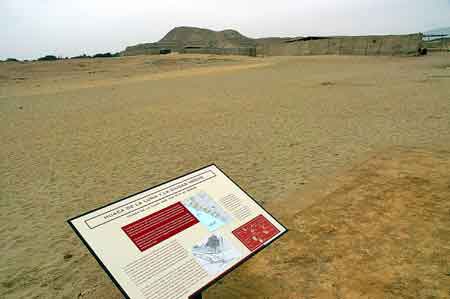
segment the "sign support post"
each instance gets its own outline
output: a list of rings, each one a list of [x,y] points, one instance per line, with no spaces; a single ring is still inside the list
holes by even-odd
[[[202,299],[202,293],[200,292],[196,294],[191,297],[191,299]]]

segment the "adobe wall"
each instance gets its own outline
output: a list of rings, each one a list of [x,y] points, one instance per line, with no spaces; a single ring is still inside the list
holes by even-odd
[[[186,48],[179,52],[181,53],[196,54],[205,54],[226,55],[233,55],[252,56],[256,56],[256,48],[208,48],[204,47],[206,48]]]
[[[271,44],[264,47],[258,47],[258,54],[272,56],[323,55],[385,55],[389,56],[394,55],[417,55],[418,49],[422,47],[422,34],[411,34],[409,35],[370,36],[360,36],[332,37],[324,39],[310,40],[276,43]]]
[[[134,46],[130,46],[125,49],[126,50],[121,53],[121,55],[125,56],[144,55],[156,55],[160,54],[160,50],[163,49],[169,49],[173,52],[179,52],[183,47],[181,43],[179,42],[156,42],[158,43],[153,43],[139,44]]]

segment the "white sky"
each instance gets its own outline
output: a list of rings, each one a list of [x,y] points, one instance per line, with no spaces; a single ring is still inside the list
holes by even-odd
[[[215,30],[235,29],[250,37],[318,35],[394,34],[420,32],[439,27],[450,27],[450,0],[342,0],[338,1],[320,0],[221,0],[197,0],[193,1],[173,0],[120,0],[0,0],[0,59],[11,57],[23,59],[40,57],[45,55],[72,56],[84,53],[93,54],[100,52],[114,52],[122,50],[127,46],[139,43],[157,41],[167,32],[175,26],[196,26]]]

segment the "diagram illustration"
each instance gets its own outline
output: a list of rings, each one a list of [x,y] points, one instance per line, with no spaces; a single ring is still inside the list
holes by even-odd
[[[182,204],[211,232],[216,230],[231,221],[230,216],[205,192],[199,192],[183,201]]]
[[[227,269],[231,264],[239,259],[241,255],[231,244],[231,243],[222,236],[217,234],[213,234],[206,238],[198,244],[192,247],[192,253],[193,255],[199,263],[209,274],[214,275]]]

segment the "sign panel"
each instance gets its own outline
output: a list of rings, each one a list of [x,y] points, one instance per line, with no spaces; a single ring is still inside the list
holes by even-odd
[[[201,291],[286,232],[286,228],[275,219],[218,168],[214,164],[186,175],[71,219],[68,222],[124,295],[133,299],[187,298]]]

